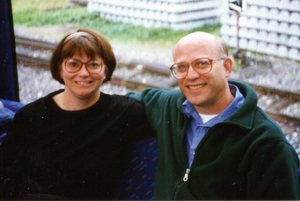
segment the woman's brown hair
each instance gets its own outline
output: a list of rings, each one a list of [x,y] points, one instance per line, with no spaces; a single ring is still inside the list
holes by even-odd
[[[61,66],[64,59],[71,57],[77,53],[81,54],[85,54],[89,57],[93,59],[98,56],[102,59],[106,67],[105,73],[106,77],[104,81],[105,82],[110,80],[114,70],[116,66],[116,59],[111,46],[108,40],[100,33],[93,31],[89,29],[78,29],[77,32],[72,33],[65,36],[58,44],[54,50],[51,57],[50,62],[50,68],[52,76],[54,79],[63,84],[64,82],[60,75]]]

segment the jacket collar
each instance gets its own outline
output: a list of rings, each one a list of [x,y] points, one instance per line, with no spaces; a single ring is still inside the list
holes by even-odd
[[[226,122],[230,123],[235,124],[246,129],[251,129],[252,127],[256,112],[257,104],[258,100],[257,96],[255,92],[249,85],[242,81],[236,81],[230,80],[229,83],[236,85],[245,98],[244,103],[238,109]]]
[[[251,129],[252,127],[255,116],[258,99],[256,94],[255,92],[249,85],[242,81],[230,80],[229,79],[229,83],[237,86],[245,98],[244,102],[230,118],[223,122],[223,123],[230,124],[234,124],[240,127],[247,129]],[[178,100],[176,106],[181,113],[184,114],[182,110],[182,103],[187,99],[181,94],[181,95]]]

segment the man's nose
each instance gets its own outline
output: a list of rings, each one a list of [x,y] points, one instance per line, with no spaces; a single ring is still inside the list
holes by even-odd
[[[197,73],[194,69],[190,64],[187,72],[186,79],[194,79],[199,77],[198,71]]]

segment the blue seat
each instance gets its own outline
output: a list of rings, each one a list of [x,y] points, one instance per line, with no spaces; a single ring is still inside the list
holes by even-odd
[[[6,135],[6,132],[10,122],[11,122],[15,114],[15,112],[19,110],[23,105],[23,104],[18,102],[4,99],[0,99],[0,105],[1,103],[0,110],[0,146],[2,142]]]
[[[19,110],[20,108],[24,106],[25,105],[19,102],[5,99],[1,99],[0,97],[0,102],[3,102],[1,103],[5,106],[4,107],[9,109],[15,112]]]
[[[155,176],[158,157],[158,151],[156,139],[157,138],[151,137],[141,140],[134,144],[129,155],[129,159],[127,164],[126,162],[124,174],[121,180],[118,199],[123,200],[153,200],[153,196],[154,180]]]

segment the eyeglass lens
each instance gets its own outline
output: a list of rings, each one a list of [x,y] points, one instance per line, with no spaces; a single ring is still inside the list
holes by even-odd
[[[84,63],[80,61],[71,59],[69,60],[67,60],[65,64],[66,68],[67,71],[73,73],[79,71],[85,63],[85,65],[86,69],[91,73],[99,73],[102,68],[103,64],[98,61],[89,61]]]
[[[200,74],[204,74],[210,72],[210,71],[212,67],[211,62],[212,60],[205,58],[199,58],[201,59],[197,59],[191,62],[191,64],[185,62],[173,64],[171,67],[171,71],[174,77],[175,76],[177,78],[183,78],[186,76],[190,65],[196,72]]]

